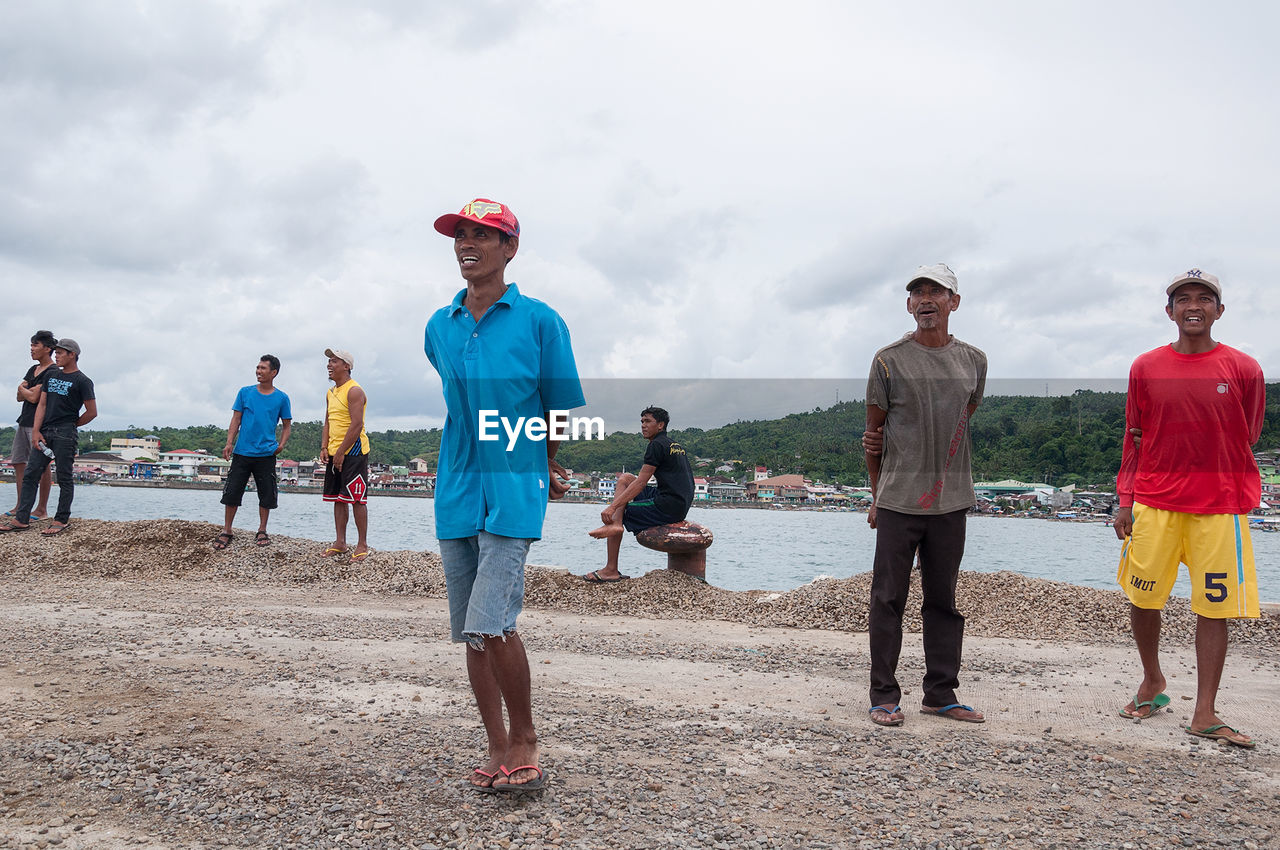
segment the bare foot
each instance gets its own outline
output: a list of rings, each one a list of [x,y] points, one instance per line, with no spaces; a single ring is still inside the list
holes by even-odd
[[[506,787],[510,789],[517,788],[534,782],[541,777],[541,773],[532,767],[538,765],[538,749],[536,745],[521,745],[511,744],[502,761],[507,770],[494,781],[493,787],[500,789]]]
[[[499,776],[502,763],[501,755],[491,754],[486,764],[475,769],[470,776],[470,783],[473,787],[486,789],[491,788],[495,779]]]
[[[971,707],[957,704],[946,707],[930,707],[922,704],[920,713],[943,717],[963,722],[978,723],[985,723],[985,718],[982,714]]]
[[[1167,683],[1163,676],[1156,679],[1144,680],[1139,684],[1134,699],[1129,702],[1121,712],[1121,716],[1129,718],[1144,719],[1149,717],[1163,706],[1157,704],[1157,698],[1162,695]],[[1162,702],[1168,704],[1167,696]],[[1138,702],[1147,703],[1139,707]]]
[[[876,705],[870,709],[869,716],[873,723],[882,726],[902,726],[905,720],[905,716],[900,705],[890,704]]]
[[[588,532],[589,536],[598,539],[604,539],[615,536],[619,536],[624,533],[624,528],[620,525],[605,525]]]

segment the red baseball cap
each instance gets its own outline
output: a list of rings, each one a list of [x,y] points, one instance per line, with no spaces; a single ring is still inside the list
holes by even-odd
[[[484,198],[478,198],[464,206],[459,213],[442,215],[434,223],[434,227],[438,232],[451,238],[455,236],[458,224],[464,220],[492,227],[505,233],[509,236],[518,238],[520,234],[520,226],[514,213],[506,206]]]

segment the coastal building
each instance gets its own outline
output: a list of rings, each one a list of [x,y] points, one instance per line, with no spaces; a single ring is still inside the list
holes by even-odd
[[[206,453],[200,453],[204,456],[197,461],[195,478],[199,481],[209,483],[220,483],[225,479],[230,467],[230,462]]]
[[[745,484],[745,494],[747,499],[765,502],[784,502],[793,503],[806,501],[808,497],[807,483],[801,474],[789,474],[767,478],[758,478]]]
[[[754,481],[760,481],[769,479],[770,475],[766,466],[756,466],[754,472]]]
[[[277,455],[276,468],[277,477],[280,484],[286,484],[295,485],[298,483],[299,469],[299,461],[280,458]]]
[[[160,452],[159,468],[160,474],[166,478],[183,478],[199,480],[201,475],[200,467],[209,465],[216,461],[229,467],[231,464],[216,455],[212,455],[203,449],[175,449],[170,452]],[[214,474],[206,472],[205,475]]]
[[[705,501],[710,499],[708,480],[704,478],[694,477],[694,501]]]
[[[726,480],[708,482],[708,493],[710,498],[717,501],[730,502],[740,502],[746,500],[746,485]]]
[[[431,465],[426,459],[419,457],[414,457],[408,463],[408,467],[411,472],[422,473],[426,473],[431,471]]]
[[[408,488],[414,490],[434,490],[436,474],[428,471],[411,471],[408,476],[409,480]]]
[[[615,495],[617,479],[613,477],[599,476],[593,476],[593,488],[600,496],[611,499]]]
[[[115,453],[109,452],[86,452],[77,456],[73,471],[78,474],[97,475],[115,478],[135,477],[133,470],[133,461],[126,459]]]
[[[127,450],[138,450],[154,459],[159,457],[161,450],[160,438],[154,435],[146,435],[138,438],[131,434],[125,437],[116,437],[111,439],[110,446],[110,453],[125,457],[123,452]]]

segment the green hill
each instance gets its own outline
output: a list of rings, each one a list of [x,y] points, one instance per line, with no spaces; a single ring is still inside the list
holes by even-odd
[[[1069,397],[992,396],[984,400],[971,421],[974,473],[978,480],[1020,479],[1046,481],[1060,486],[1070,484],[1110,486],[1120,463],[1125,394],[1079,390]],[[856,485],[864,483],[866,472],[859,440],[866,420],[863,402],[845,402],[772,420],[739,421],[709,430],[693,428],[672,431],[672,437],[683,444],[691,456],[709,460],[696,471],[703,476],[727,461],[735,464],[735,473],[765,465],[775,474],[799,473],[816,480]],[[558,458],[567,467],[582,472],[637,470],[645,447],[638,433],[614,432],[604,440],[566,443]],[[131,428],[113,431],[81,431],[81,451],[107,450],[113,437],[154,433],[166,449],[203,449],[218,454],[225,443],[226,431],[217,425],[180,428]],[[413,457],[423,457],[434,466],[441,437],[440,429],[371,432],[375,462],[403,464]],[[314,457],[320,441],[321,422],[297,422],[284,456],[302,461]],[[1259,450],[1280,448],[1280,384],[1267,385],[1267,413]],[[10,445],[14,428],[0,429],[0,445]]]

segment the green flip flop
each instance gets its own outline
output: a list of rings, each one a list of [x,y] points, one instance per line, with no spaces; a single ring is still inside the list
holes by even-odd
[[[1119,711],[1120,716],[1129,719],[1147,719],[1170,704],[1171,699],[1166,693],[1159,693],[1150,701],[1140,701],[1135,693],[1133,700],[1134,710],[1130,711],[1124,708]],[[1136,713],[1145,707],[1150,709],[1146,714]]]

